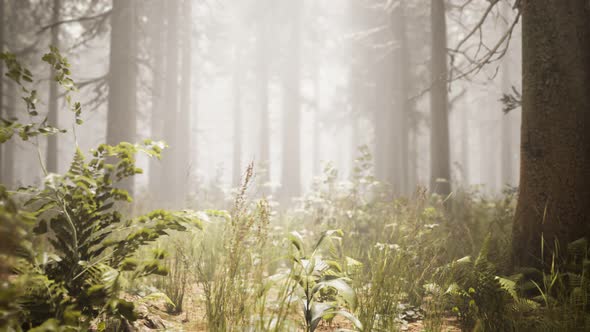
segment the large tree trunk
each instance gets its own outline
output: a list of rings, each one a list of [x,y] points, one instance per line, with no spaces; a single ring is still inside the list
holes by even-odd
[[[445,7],[444,0],[431,0],[431,30],[432,35],[431,48],[431,65],[432,85],[430,93],[431,120],[431,191],[438,194],[444,195],[448,195],[451,189],[450,180],[450,164],[449,157],[450,153],[449,142],[448,108],[447,73],[447,45],[446,26]]]
[[[538,266],[549,263],[557,241],[561,249],[558,253],[563,254],[568,243],[582,237],[590,238],[590,19],[590,8],[586,0],[522,0],[521,5],[523,20],[523,112],[521,138],[521,173],[519,198],[513,231],[513,261],[516,266]]]
[[[301,19],[302,5],[301,1],[288,1],[288,4],[291,21],[288,33],[288,47],[286,63],[284,68],[283,87],[284,96],[283,107],[284,112],[283,117],[282,177],[282,198],[283,202],[288,203],[291,198],[299,196],[301,188],[300,159],[300,120],[301,116],[300,111],[301,106],[300,77],[300,69]]]
[[[49,88],[48,117],[48,124],[58,127],[59,126],[58,119],[58,86],[54,79],[55,75],[55,71],[52,66],[50,71]],[[48,135],[46,158],[46,168],[49,173],[58,173],[58,167],[59,154],[58,143],[58,135]],[[58,22],[60,18],[61,4],[61,0],[53,0],[52,17],[52,22]],[[51,28],[51,46],[59,48],[59,25],[56,25]]]
[[[134,143],[136,139],[136,93],[137,89],[136,84],[137,71],[135,21],[135,0],[113,0],[113,12],[111,18],[111,34],[109,80],[108,110],[107,121],[107,135],[106,140],[108,145],[115,145],[121,142],[127,142]],[[133,179],[127,179],[122,186],[132,194],[133,190]]]
[[[4,52],[5,38],[5,21],[6,23],[5,14],[5,0],[0,0],[0,53]],[[6,118],[6,115],[4,101],[4,64],[0,64],[0,118]],[[0,183],[5,183],[5,178],[3,174],[2,169],[5,167],[3,162],[4,160],[3,156],[5,148],[0,143]]]

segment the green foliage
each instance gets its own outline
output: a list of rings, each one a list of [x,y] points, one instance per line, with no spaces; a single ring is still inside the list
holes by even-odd
[[[362,329],[362,324],[354,315],[340,308],[344,305],[349,306],[353,311],[356,306],[356,295],[342,266],[342,262],[337,252],[337,248],[341,243],[343,234],[341,230],[329,230],[324,232],[308,254],[305,248],[303,239],[299,233],[293,232],[288,236],[293,248],[291,256],[292,264],[290,276],[296,286],[296,294],[301,299],[306,331],[313,332],[321,321],[325,319],[331,319],[335,316],[341,316],[351,321],[356,328]],[[325,257],[320,253],[323,246],[328,246],[329,256]],[[343,262],[350,264],[353,260],[347,257]]]
[[[92,153],[93,157],[88,163],[78,150],[66,175],[52,175],[47,178],[44,189],[31,188],[25,194],[33,196],[24,203],[36,219],[35,233],[38,238],[48,242],[49,248],[44,254],[44,259],[40,260],[36,251],[32,251],[22,259],[16,269],[18,274],[29,276],[35,281],[24,296],[21,305],[28,321],[34,326],[50,319],[55,319],[59,322],[67,322],[69,309],[74,309],[86,318],[82,320],[86,325],[92,319],[103,315],[129,321],[136,319],[133,303],[120,298],[121,282],[124,272],[130,274],[131,280],[151,275],[167,275],[167,270],[161,262],[165,255],[157,251],[150,257],[139,259],[134,256],[139,249],[171,231],[183,231],[194,227],[201,228],[201,223],[191,211],[175,212],[156,210],[138,218],[127,220],[116,210],[117,202],[128,202],[132,200],[127,192],[116,187],[117,183],[140,172],[135,166],[134,157],[139,150],[159,158],[150,141],[142,145],[125,143],[115,146],[102,145]]]
[[[0,185],[0,213],[2,238],[7,239],[0,247],[2,285],[0,289],[0,326],[14,330],[29,329],[33,331],[65,331],[86,330],[92,322],[100,321],[97,325],[98,330],[111,330],[112,323],[119,327],[123,321],[134,321],[137,317],[133,303],[121,297],[122,281],[127,278],[136,279],[152,275],[166,275],[168,271],[162,262],[165,256],[161,251],[153,252],[151,257],[137,257],[138,250],[172,231],[183,231],[202,227],[200,218],[195,212],[157,210],[133,219],[125,219],[118,209],[120,205],[132,200],[128,192],[119,187],[120,182],[142,172],[135,164],[135,156],[139,151],[160,159],[161,143],[147,140],[142,144],[121,143],[115,146],[101,145],[91,152],[92,158],[87,162],[81,151],[77,150],[69,169],[64,175],[49,174],[42,188],[25,188],[11,195]],[[34,80],[32,74],[18,62],[13,54],[3,53],[0,57],[8,68],[7,76],[20,86],[25,95],[24,100],[31,123],[23,124],[13,120],[2,119],[0,142],[6,142],[16,131],[23,140],[40,135],[54,134],[62,131],[47,125],[46,120],[34,122],[37,112],[37,93],[26,86]],[[51,65],[56,75],[54,79],[66,90],[66,99],[76,118],[76,123],[81,124],[81,107],[79,103],[72,103],[68,93],[76,90],[66,58],[62,57],[57,49],[52,48],[42,59]],[[24,202],[20,205],[14,198]]]

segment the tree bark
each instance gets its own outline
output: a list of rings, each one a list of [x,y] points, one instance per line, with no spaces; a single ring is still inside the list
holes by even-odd
[[[449,143],[448,108],[447,57],[447,43],[445,9],[444,0],[431,0],[431,32],[432,36],[431,47],[431,76],[432,85],[430,93],[431,120],[431,191],[441,195],[448,195],[451,190],[450,165],[449,156],[450,152]]]
[[[0,0],[0,53],[4,52],[5,36],[4,37],[5,25],[5,0]],[[0,64],[0,118],[5,117],[4,96],[4,64]],[[2,173],[2,169],[5,167],[3,158],[4,150],[5,149],[1,143],[0,146],[0,183],[5,183],[5,178]]]
[[[522,0],[521,7],[523,22],[522,31],[523,53],[523,77],[520,190],[513,231],[513,263],[517,266],[540,266],[550,264],[556,243],[560,246],[559,255],[564,255],[567,243],[582,237],[590,238],[590,35],[590,7],[586,0]]]
[[[49,88],[48,117],[48,124],[58,127],[59,126],[58,107],[58,89],[57,82],[55,82],[55,71],[52,67],[50,71]],[[57,173],[58,171],[59,149],[58,144],[58,135],[50,135],[47,139],[46,162],[46,168],[49,173]],[[52,18],[52,22],[59,22],[62,3],[61,5],[61,0],[53,0]],[[59,25],[56,25],[51,28],[51,46],[58,48],[60,47],[59,42]]]
[[[136,25],[135,0],[113,0],[113,10],[111,18],[111,31],[110,56],[108,109],[107,120],[107,135],[106,140],[108,145],[115,145],[121,142],[135,143],[136,137],[136,91],[137,63],[136,38],[135,29]],[[121,185],[133,195],[133,178],[127,180]]]

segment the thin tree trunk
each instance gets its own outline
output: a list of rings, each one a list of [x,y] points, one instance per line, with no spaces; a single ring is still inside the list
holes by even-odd
[[[513,130],[512,126],[513,118],[510,113],[502,115],[501,126],[501,150],[501,165],[502,177],[501,175],[502,185],[514,185],[514,179],[512,166],[513,162],[513,148],[512,150],[513,141],[512,134]],[[503,93],[510,93],[511,91],[510,71],[508,58],[504,58],[502,66],[502,87]],[[509,54],[508,52],[505,57]]]
[[[514,152],[512,147],[514,143],[512,135],[513,133],[513,127],[514,117],[512,116],[514,112],[503,114],[501,122],[501,132],[502,137],[501,152],[501,170],[502,174],[501,177],[502,185],[514,185],[513,164],[513,156]],[[508,51],[502,60],[502,91],[505,95],[511,93],[512,88],[510,72],[510,60],[511,52]],[[509,4],[504,4],[503,11],[504,16],[508,19],[511,9]],[[508,22],[505,27],[508,28]]]
[[[269,41],[268,31],[269,27],[269,20],[268,13],[263,12],[261,17],[257,25],[256,60],[257,82],[257,99],[259,110],[260,131],[259,134],[259,167],[263,168],[261,181],[264,183],[270,181],[271,172],[270,171],[270,134],[269,111],[269,59],[268,55],[269,49],[268,45]],[[268,5],[267,0],[263,4]]]
[[[163,154],[163,175],[167,179],[163,184],[162,188],[163,198],[166,202],[172,205],[178,204],[178,192],[176,189],[180,183],[177,165],[179,150],[177,130],[178,130],[179,106],[178,93],[179,89],[179,56],[178,51],[179,41],[178,34],[179,0],[167,0],[165,4],[165,13],[167,20],[166,40],[168,44],[166,48],[167,52],[165,68],[166,80],[164,91],[164,102],[167,108],[164,127],[164,139],[169,146],[168,151]]]
[[[431,17],[432,41],[431,64],[432,86],[430,94],[431,121],[431,190],[435,193],[442,195],[448,195],[451,190],[450,165],[449,156],[450,152],[449,143],[448,107],[447,76],[447,55],[446,51],[447,47],[445,8],[444,0],[431,0]]]
[[[10,188],[16,185],[14,170],[16,147],[16,139],[14,138],[3,144],[3,151],[4,163],[1,171],[2,173],[2,184],[3,184]],[[7,118],[16,118],[17,97],[18,92],[17,87],[13,82],[9,82],[6,87],[7,92],[6,96],[7,96],[6,100],[7,104],[5,108]]]
[[[240,184],[241,180],[242,165],[242,161],[241,157],[242,153],[242,134],[241,130],[242,126],[242,111],[241,107],[242,101],[241,89],[242,69],[240,51],[241,47],[237,42],[234,48],[234,58],[233,81],[233,150],[233,165],[232,170],[233,174],[232,179],[232,185],[237,188]]]
[[[568,243],[582,237],[590,238],[590,42],[590,9],[586,0],[529,0],[521,2],[523,55],[523,77],[521,151],[521,173],[518,202],[513,230],[513,263],[517,266],[549,266],[553,254],[564,255]],[[560,247],[559,252],[554,251],[556,244]]]
[[[283,86],[284,98],[283,110],[284,110],[283,118],[282,177],[282,199],[284,203],[288,203],[291,198],[299,196],[301,188],[300,159],[300,110],[301,106],[300,87],[300,55],[301,21],[302,3],[299,1],[289,1],[291,21],[288,34],[289,48],[286,64],[284,70]]]
[[[164,70],[164,56],[166,45],[165,37],[166,27],[164,23],[165,19],[163,16],[165,5],[163,1],[157,0],[152,1],[152,11],[150,17],[150,23],[152,43],[151,47],[153,56],[153,85],[152,90],[151,131],[151,138],[155,140],[162,140],[164,137],[165,112],[163,106],[164,91],[163,90],[165,79],[163,74]],[[149,163],[149,184],[150,192],[155,199],[161,200],[163,197],[161,190],[163,187],[164,178],[163,173],[162,162],[152,157]],[[167,150],[163,154],[168,155]]]
[[[136,60],[135,7],[135,0],[113,0],[113,12],[111,18],[111,32],[110,55],[108,107],[107,122],[107,135],[106,140],[108,145],[115,145],[121,142],[127,142],[134,143],[136,139],[136,90],[137,64]],[[128,179],[121,185],[133,195],[133,179]]]
[[[409,97],[409,87],[412,83],[412,78],[410,73],[408,41],[407,39],[405,9],[403,0],[393,11],[392,15],[393,31],[394,40],[398,43],[396,50],[394,53],[396,73],[396,99],[398,107],[398,118],[399,142],[395,142],[399,145],[399,153],[397,154],[399,169],[399,192],[405,195],[409,194],[409,174],[408,170],[409,152],[409,114],[412,110],[412,105]]]
[[[192,44],[191,40],[192,34],[192,0],[183,0],[183,7],[182,50],[181,91],[181,95],[179,115],[178,132],[179,136],[177,139],[179,143],[179,161],[177,167],[179,170],[179,184],[178,189],[180,198],[185,199],[189,192],[189,182],[191,175],[191,117],[192,67]]]
[[[5,28],[5,0],[0,0],[0,53],[4,52],[5,38],[4,34]],[[4,66],[2,63],[0,66],[0,118],[5,117],[4,92]],[[0,183],[5,183],[6,178],[4,177],[2,169],[5,168],[3,156],[5,148],[0,143]]]
[[[55,71],[52,67],[50,71],[49,88],[48,117],[48,124],[55,126],[59,126],[58,115],[58,88],[54,78],[55,76]],[[58,172],[59,149],[58,146],[58,135],[48,135],[46,158],[46,167],[48,172],[54,173]],[[61,0],[53,0],[52,18],[52,22],[57,22],[60,20]],[[58,48],[60,47],[59,42],[59,25],[56,25],[51,28],[51,46]]]

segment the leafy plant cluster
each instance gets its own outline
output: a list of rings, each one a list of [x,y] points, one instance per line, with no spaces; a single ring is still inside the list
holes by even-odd
[[[122,282],[127,278],[136,279],[156,274],[164,276],[168,272],[161,262],[165,255],[162,251],[154,251],[150,257],[136,257],[137,251],[173,230],[182,231],[202,225],[194,212],[157,210],[140,217],[127,219],[117,209],[122,203],[131,202],[130,194],[119,186],[122,181],[141,172],[135,165],[135,154],[141,152],[160,158],[161,144],[147,140],[141,145],[122,143],[116,146],[101,145],[91,152],[92,157],[88,162],[78,149],[69,169],[64,175],[48,174],[42,188],[31,187],[12,192],[0,187],[0,214],[2,218],[2,239],[10,239],[1,246],[3,287],[0,302],[0,327],[11,330],[50,331],[68,331],[87,330],[92,326],[96,331],[116,330],[129,324],[137,318],[133,303],[122,298]],[[36,92],[25,87],[24,82],[32,82],[32,74],[19,64],[13,55],[5,53],[1,57],[9,68],[7,76],[22,88],[28,115],[33,119],[39,115],[36,110]],[[2,120],[2,142],[8,141],[17,130],[22,139],[64,132],[50,126],[46,121],[22,125],[16,120]],[[69,65],[56,48],[42,58],[57,70],[56,81],[69,92],[76,89],[69,75]],[[73,110],[79,125],[80,103],[72,103]]]

